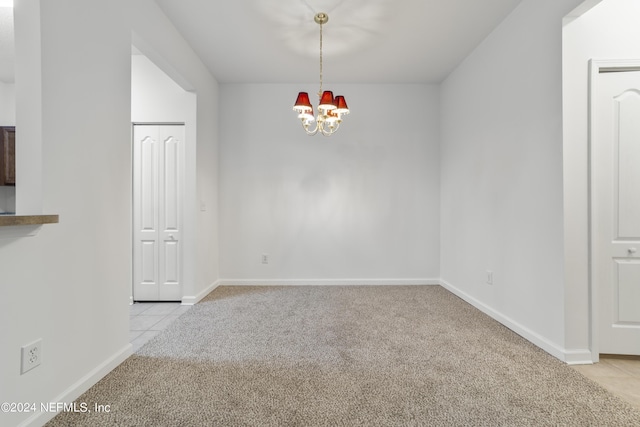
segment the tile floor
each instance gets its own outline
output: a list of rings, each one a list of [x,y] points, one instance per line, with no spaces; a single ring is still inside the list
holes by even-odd
[[[640,409],[640,357],[607,355],[601,357],[599,363],[591,365],[577,365],[571,366],[585,376],[593,380],[611,392]],[[182,305],[178,302],[163,302],[149,303],[143,302],[130,305],[130,342],[132,343],[134,352],[141,348],[145,343],[158,334],[179,317],[193,306]]]
[[[158,334],[184,313],[189,310],[192,306],[188,305],[182,305],[178,302],[143,302],[130,305],[130,341],[133,346],[134,353],[145,344],[145,343]]]
[[[640,357],[630,356],[601,355],[599,363],[591,365],[574,365],[573,368],[587,377],[598,383],[609,391],[630,403],[640,410]]]

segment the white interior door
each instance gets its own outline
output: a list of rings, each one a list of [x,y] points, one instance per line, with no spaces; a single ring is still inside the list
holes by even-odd
[[[183,164],[184,142],[184,125],[139,125],[135,124],[133,132],[133,186],[133,222],[134,236],[133,271],[134,275],[133,294],[134,301],[178,301],[182,299],[181,273],[182,269],[182,246],[181,237]]]
[[[592,145],[591,149],[592,175],[593,283],[598,311],[597,324],[598,332],[598,353],[640,355],[640,71],[602,72],[597,77],[597,83],[593,99],[594,105]]]

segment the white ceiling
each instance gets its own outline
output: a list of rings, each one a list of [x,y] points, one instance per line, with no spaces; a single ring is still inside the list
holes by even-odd
[[[316,12],[327,12],[330,21],[323,27],[324,81],[339,83],[357,82],[366,83],[436,83],[442,81],[522,0],[243,0],[227,1],[205,0],[155,0],[221,83],[298,83],[316,81],[319,77],[319,25],[312,20]]]
[[[319,80],[319,26],[312,20],[316,12],[329,13],[329,22],[323,26],[324,81],[338,83],[436,83],[442,81],[491,31],[504,18],[519,4],[522,0],[238,0],[232,1],[210,0],[156,0],[220,83],[305,83]],[[14,52],[12,8],[0,7],[0,81],[13,83]]]

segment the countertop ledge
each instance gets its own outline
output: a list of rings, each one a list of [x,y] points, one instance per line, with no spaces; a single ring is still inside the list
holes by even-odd
[[[11,226],[32,225],[51,224],[59,222],[59,215],[0,215],[0,226]]]

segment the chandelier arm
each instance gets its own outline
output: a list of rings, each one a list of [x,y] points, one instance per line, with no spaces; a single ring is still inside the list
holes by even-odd
[[[306,133],[311,136],[315,135],[318,132],[319,128],[319,127],[317,122],[316,125],[312,131],[309,131],[309,126],[307,123],[306,125],[303,119],[302,124],[302,126]]]
[[[320,132],[321,132],[323,136],[329,137],[331,136],[338,130],[339,124],[336,124],[336,125],[332,127],[328,125],[328,129],[325,129],[324,124],[328,123],[327,122],[323,122],[323,124],[321,128],[320,127]]]

